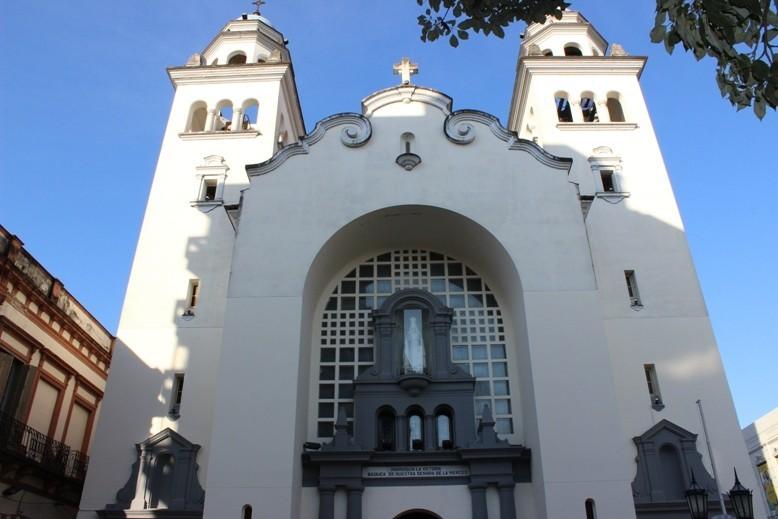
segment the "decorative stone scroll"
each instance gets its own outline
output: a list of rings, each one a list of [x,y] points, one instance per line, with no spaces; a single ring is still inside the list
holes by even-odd
[[[363,145],[372,137],[372,126],[369,120],[361,114],[353,113],[343,113],[330,116],[318,122],[312,132],[297,142],[281,148],[272,158],[263,162],[246,166],[246,172],[251,177],[265,174],[275,170],[288,159],[296,155],[304,155],[309,153],[309,147],[320,141],[330,129],[341,126],[340,139],[343,145],[354,149]]]
[[[507,143],[510,150],[520,150],[528,153],[541,163],[552,168],[569,171],[573,159],[556,156],[547,152],[535,142],[519,138],[517,134],[503,127],[498,118],[485,112],[474,110],[460,110],[451,113],[446,118],[444,124],[444,133],[451,142],[462,145],[466,145],[472,143],[477,138],[476,123],[486,126],[494,136]]]

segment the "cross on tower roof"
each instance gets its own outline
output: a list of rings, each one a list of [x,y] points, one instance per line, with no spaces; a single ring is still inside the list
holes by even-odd
[[[410,76],[418,73],[419,69],[418,64],[412,63],[409,58],[403,57],[400,63],[393,65],[393,73],[396,75],[401,75],[401,84],[406,85],[410,84]]]
[[[258,15],[260,14],[260,10],[261,6],[265,4],[267,2],[264,0],[253,0],[251,3],[256,6],[254,13]]]

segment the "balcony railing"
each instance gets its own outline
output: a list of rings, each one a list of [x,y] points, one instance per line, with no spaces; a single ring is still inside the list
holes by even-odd
[[[41,469],[54,475],[63,477],[83,482],[88,464],[88,456],[28,426],[22,422],[4,413],[0,413],[0,449],[3,453],[27,460]]]

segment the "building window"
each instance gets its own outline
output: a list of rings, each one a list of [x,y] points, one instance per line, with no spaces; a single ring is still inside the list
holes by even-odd
[[[629,296],[630,306],[635,307],[642,307],[642,304],[638,290],[635,274],[634,270],[626,270],[624,271],[628,295]]]
[[[377,450],[382,451],[392,451],[396,449],[395,438],[395,431],[396,423],[394,411],[390,408],[383,408],[378,412],[377,427]]]
[[[189,279],[189,290],[186,297],[187,305],[187,311],[183,313],[186,315],[193,315],[192,311],[197,305],[200,301],[200,279]]]
[[[616,192],[614,172],[611,170],[601,170],[600,175],[602,183],[602,187],[604,192]]]
[[[2,394],[0,392],[0,412],[10,416],[17,416],[25,386],[28,368],[25,364],[11,355],[0,350],[0,374],[5,375]]]
[[[568,98],[566,93],[560,92],[555,95],[555,101],[557,114],[559,122],[573,122],[572,112]]]
[[[553,51],[550,49],[546,49],[542,51],[542,55],[545,56],[553,56]]]
[[[424,450],[424,433],[423,416],[420,411],[413,410],[408,415],[408,440],[409,450],[414,451],[420,451]]]
[[[436,444],[438,448],[448,450],[453,449],[453,432],[451,414],[449,410],[442,410],[437,412],[435,419],[436,429]]]
[[[201,201],[215,201],[217,198],[218,180],[214,178],[205,178],[202,182],[202,186],[200,198]]]
[[[318,379],[312,389],[312,398],[318,401],[318,414],[313,425],[319,439],[323,440],[332,436],[336,408],[344,403],[353,406],[353,381],[360,373],[374,365],[373,329],[370,316],[373,309],[380,307],[388,296],[401,289],[418,288],[429,291],[454,310],[451,332],[451,359],[476,378],[476,421],[484,404],[489,404],[495,415],[499,433],[513,434],[512,404],[508,370],[510,346],[499,304],[487,283],[471,267],[451,257],[427,250],[403,249],[379,254],[353,265],[342,278],[332,285],[332,291],[324,303],[313,370],[318,370]]]
[[[656,372],[655,365],[651,364],[646,364],[644,367],[645,376],[652,407],[656,410],[661,410],[664,406],[660,391]]]
[[[596,519],[596,512],[595,503],[593,499],[589,498],[585,502],[586,519]]]
[[[180,412],[180,407],[182,398],[182,394],[184,385],[184,373],[178,373],[174,375],[174,377],[171,398],[170,415],[175,416],[179,416]]]

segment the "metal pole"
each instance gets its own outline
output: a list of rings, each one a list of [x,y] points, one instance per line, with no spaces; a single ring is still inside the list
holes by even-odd
[[[725,504],[723,497],[713,454],[710,442],[703,410],[701,399],[697,399],[696,402],[698,406],[708,452],[711,463],[712,469],[722,513],[723,517],[727,515]]]

